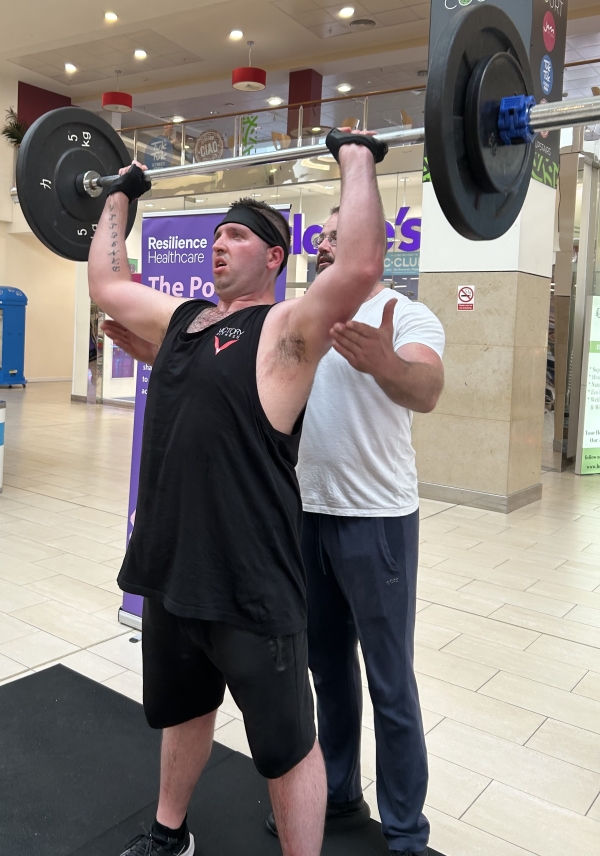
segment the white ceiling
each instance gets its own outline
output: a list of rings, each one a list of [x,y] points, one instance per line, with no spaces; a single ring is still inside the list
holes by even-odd
[[[430,0],[355,0],[356,15],[373,18],[378,25],[370,31],[353,33],[347,22],[341,22],[337,15],[345,0],[236,0],[138,0],[108,0],[101,6],[94,0],[22,0],[14,4],[3,3],[0,37],[0,73],[71,96],[74,102],[98,110],[101,91],[114,86],[114,69],[121,68],[121,87],[134,94],[135,114],[124,118],[127,124],[145,123],[167,115],[206,115],[213,111],[223,112],[258,109],[271,94],[287,99],[288,71],[311,66],[324,75],[323,97],[336,96],[338,83],[351,82],[354,93],[423,84],[416,72],[426,67]],[[569,0],[569,35],[567,59],[578,59],[600,54],[600,0]],[[230,69],[247,63],[246,39],[254,40],[253,61],[268,71],[268,87],[262,94],[239,93],[231,88]],[[600,85],[600,65],[566,70],[565,89],[571,98],[590,94],[591,85]],[[423,100],[409,92],[391,104],[381,103],[380,121],[384,121],[386,111],[404,109],[419,123]],[[310,29],[330,25],[334,22],[343,25],[339,37]],[[117,24],[108,24],[103,20],[104,8],[113,7],[119,16]],[[134,45],[148,51],[148,58],[140,62],[132,60]],[[240,42],[231,41],[227,34],[236,26],[246,33]],[[82,70],[67,77],[63,62],[73,62]],[[349,106],[354,116],[360,107]]]

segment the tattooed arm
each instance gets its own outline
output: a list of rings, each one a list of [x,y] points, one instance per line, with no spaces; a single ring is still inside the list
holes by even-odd
[[[106,313],[140,337],[155,344],[161,343],[173,312],[184,300],[168,295],[132,281],[128,263],[125,241],[125,233],[129,201],[125,193],[117,192],[108,197],[92,243],[89,256],[88,273],[90,297]]]

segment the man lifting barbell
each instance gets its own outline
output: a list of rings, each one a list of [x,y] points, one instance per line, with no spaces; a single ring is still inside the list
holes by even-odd
[[[319,360],[331,346],[329,332],[334,323],[349,320],[382,274],[385,239],[384,221],[374,167],[388,148],[362,132],[331,132],[328,145],[341,164],[342,194],[338,229],[341,260],[303,299],[275,304],[274,285],[289,253],[289,229],[283,216],[267,206],[247,199],[234,204],[214,233],[213,272],[219,303],[176,298],[131,282],[124,240],[129,204],[150,188],[138,164],[124,170],[111,188],[89,254],[90,296],[106,313],[143,338],[160,346],[148,390],[135,527],[118,580],[123,590],[145,596],[143,618],[144,708],[150,726],[163,729],[160,797],[154,826],[126,846],[123,856],[192,856],[195,842],[186,825],[187,805],[211,750],[216,712],[227,684],[242,713],[256,769],[267,778],[284,856],[317,856],[321,849],[326,797],[325,769],[315,735],[313,704],[307,669],[305,580],[300,553],[301,502],[294,469],[304,409]]]

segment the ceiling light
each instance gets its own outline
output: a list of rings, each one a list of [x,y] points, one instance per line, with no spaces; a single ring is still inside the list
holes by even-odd
[[[151,203],[145,203],[145,207],[150,208],[154,207],[155,206]]]
[[[355,10],[352,6],[342,7],[338,14],[340,18],[349,18],[353,16],[355,12]]]
[[[330,190],[334,189],[334,186],[326,186],[328,185],[324,186],[324,189]]]
[[[175,123],[180,123],[184,121],[184,117],[178,115],[174,115],[176,116],[173,116],[172,121]]]
[[[71,63],[65,63],[65,71],[68,73],[73,73],[77,71],[77,67]]]
[[[105,20],[108,22],[112,23],[117,21],[118,20],[118,16],[113,12],[106,12],[104,16]]]
[[[197,203],[202,203],[206,200],[203,198],[196,198],[195,201]]]
[[[262,194],[254,193],[252,195],[253,198],[261,198],[262,196]]]
[[[267,102],[270,106],[275,107],[280,105],[283,103],[283,99],[279,97],[270,97]]]
[[[341,92],[342,93],[346,93],[352,90],[353,87],[349,84],[345,83],[341,84],[337,87],[337,91]]]
[[[276,173],[278,171],[278,167],[275,167],[270,169],[270,173]]]
[[[234,29],[230,32],[229,37],[233,40],[238,40],[242,38],[243,38],[243,31]]]
[[[142,60],[146,58],[147,54],[145,50],[141,49],[136,49],[134,53],[134,57],[138,60]]]
[[[315,127],[311,128],[311,132],[314,133],[318,133],[322,130],[320,126]]]

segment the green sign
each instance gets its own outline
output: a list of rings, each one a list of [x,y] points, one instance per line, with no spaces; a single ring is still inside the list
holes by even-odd
[[[420,252],[408,252],[396,251],[387,253],[385,258],[384,275],[418,276],[419,272]]]
[[[581,474],[600,473],[600,297],[592,297],[592,310],[586,391],[585,409],[582,442]]]

